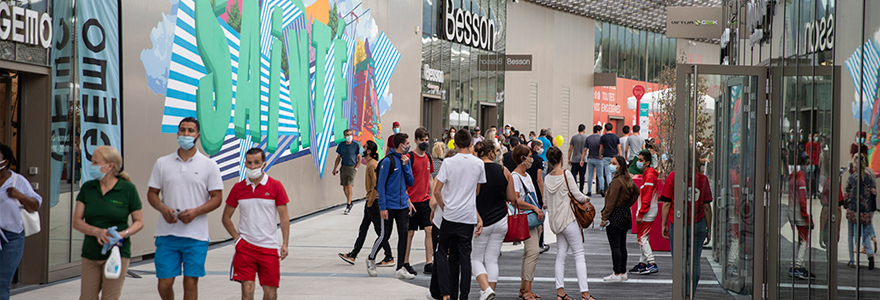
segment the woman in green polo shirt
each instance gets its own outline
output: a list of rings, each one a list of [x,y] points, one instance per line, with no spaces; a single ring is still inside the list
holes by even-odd
[[[81,299],[97,299],[100,293],[103,300],[119,299],[131,256],[131,242],[129,237],[142,229],[143,223],[142,204],[135,186],[126,172],[122,171],[122,157],[116,149],[108,146],[99,146],[93,153],[91,166],[88,170],[94,179],[84,183],[78,195],[73,220],[73,228],[85,234],[82,249],[82,271]],[[110,250],[105,254],[101,253],[104,244],[109,242],[112,236],[107,229],[116,225],[117,231],[122,238],[120,252],[122,259],[122,276],[116,279],[104,278],[103,271],[104,265],[110,254]],[[130,215],[132,223],[128,223]]]

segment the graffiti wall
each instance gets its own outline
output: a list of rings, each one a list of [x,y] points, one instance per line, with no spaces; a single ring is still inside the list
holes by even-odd
[[[153,48],[142,50],[141,60],[146,70],[149,88],[155,93],[165,95],[164,114],[158,129],[165,133],[176,133],[178,123],[185,117],[197,117],[202,125],[200,142],[204,151],[220,165],[224,180],[244,178],[244,153],[253,146],[267,150],[267,170],[278,164],[305,156],[311,157],[322,179],[330,147],[343,140],[343,131],[349,128],[355,131],[355,140],[363,143],[371,139],[384,147],[381,116],[390,109],[393,97],[389,89],[389,80],[400,59],[400,54],[377,25],[370,12],[359,0],[274,0],[252,1],[237,0],[211,1],[170,0],[171,11],[151,32]]]
[[[880,171],[880,152],[877,147],[880,143],[880,109],[880,30],[877,30],[872,37],[854,51],[844,63],[855,90],[851,106],[853,119],[858,120],[867,136],[865,143],[869,148],[869,164],[871,169]],[[847,143],[847,137],[853,137],[855,133],[843,133],[842,142]]]

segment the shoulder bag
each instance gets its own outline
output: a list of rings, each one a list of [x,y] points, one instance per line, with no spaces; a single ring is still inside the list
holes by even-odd
[[[508,230],[505,236],[504,242],[520,242],[530,238],[529,227],[528,213],[519,209],[517,201],[513,204],[515,205],[507,204],[509,213],[507,217],[508,225]]]
[[[568,189],[568,196],[570,200],[570,205],[573,213],[580,228],[586,228],[591,226],[593,222],[596,212],[594,207],[589,201],[585,203],[581,203],[577,201],[575,197],[572,195],[570,187],[567,180],[567,176],[564,172],[566,186]]]
[[[534,228],[542,225],[544,221],[537,218],[537,213],[532,210],[525,210],[528,215],[528,220],[529,228]],[[541,209],[537,202],[534,192],[530,191],[527,187],[522,180],[522,177],[518,177],[524,190],[526,191],[526,197],[525,201]]]
[[[20,213],[24,228],[24,233],[26,237],[38,233],[41,229],[40,217],[38,211],[28,212],[23,205],[19,202]],[[18,176],[22,176],[21,175],[13,173],[13,180],[12,187],[16,187]]]

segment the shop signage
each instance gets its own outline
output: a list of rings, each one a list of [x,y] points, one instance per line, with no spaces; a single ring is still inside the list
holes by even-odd
[[[674,38],[720,38],[722,33],[723,28],[721,23],[722,17],[722,12],[721,7],[667,7],[667,37]]]
[[[0,2],[0,40],[10,40],[14,42],[32,45],[38,45],[44,48],[51,48],[52,34],[52,19],[48,13],[42,13],[21,7],[15,6],[11,6],[6,2]]]
[[[427,64],[425,64],[423,69],[423,79],[432,82],[442,83],[444,79],[444,72],[440,70],[433,69]]]
[[[443,18],[441,31],[447,40],[463,44],[469,46],[490,51],[494,51],[495,24],[493,20],[484,16],[480,16],[475,13],[458,8],[454,8],[453,4],[453,0],[445,0],[443,6]]]
[[[805,23],[805,29],[806,53],[814,53],[833,49],[834,43],[834,16],[830,14],[827,18],[823,17],[815,21]]]
[[[532,55],[480,55],[478,58],[479,64],[478,68],[482,71],[492,71],[496,70],[513,71],[532,71]]]

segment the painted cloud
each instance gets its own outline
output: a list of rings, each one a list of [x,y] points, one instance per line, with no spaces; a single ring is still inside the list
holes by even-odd
[[[150,37],[154,48],[142,50],[141,55],[141,59],[146,71],[147,81],[148,86],[154,93],[164,95],[166,94],[169,69],[171,58],[171,53],[176,25],[178,8],[178,0],[168,0],[171,4],[171,14],[166,16],[163,12],[163,20],[154,27],[151,32]]]

